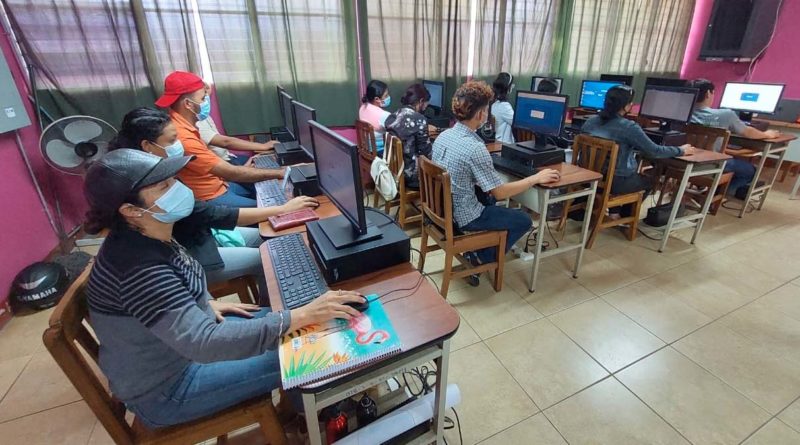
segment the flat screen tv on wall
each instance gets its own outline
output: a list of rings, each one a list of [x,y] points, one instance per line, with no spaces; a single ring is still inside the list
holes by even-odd
[[[749,62],[761,52],[769,42],[779,13],[778,9],[781,4],[781,0],[714,0],[712,13],[705,31],[704,39],[699,56],[699,60],[714,61],[734,61]]]

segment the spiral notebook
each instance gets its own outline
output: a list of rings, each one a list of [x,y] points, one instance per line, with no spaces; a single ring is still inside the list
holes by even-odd
[[[395,354],[401,350],[401,343],[382,305],[375,294],[366,297],[370,302],[368,309],[352,320],[335,319],[322,324],[310,325],[285,335],[279,348],[282,381],[284,390],[323,380]]]

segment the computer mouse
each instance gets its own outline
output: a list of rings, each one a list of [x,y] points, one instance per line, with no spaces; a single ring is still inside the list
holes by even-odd
[[[359,311],[359,312],[363,312],[367,310],[369,306],[369,301],[365,299],[366,300],[362,303],[354,302],[350,302],[344,303],[344,305],[349,306]]]

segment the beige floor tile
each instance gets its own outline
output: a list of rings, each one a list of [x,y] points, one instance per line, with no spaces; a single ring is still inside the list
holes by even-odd
[[[608,375],[609,374],[548,320],[542,319],[501,334],[486,341],[488,347],[540,408],[544,409],[575,393]]]
[[[757,270],[785,281],[796,279],[800,274],[800,262],[796,261],[798,249],[800,249],[800,240],[782,233],[770,232],[731,246],[721,251],[731,258],[745,259],[744,263]]]
[[[3,360],[32,355],[45,349],[42,339],[42,335],[47,326],[52,309],[45,310],[25,315],[15,315],[2,330],[0,337],[0,356]]]
[[[32,356],[24,356],[0,361],[0,401],[3,398],[12,385],[17,379],[30,360]]]
[[[485,339],[538,319],[543,315],[526,302],[512,289],[504,287],[501,292],[495,292],[488,283],[482,283],[480,287],[475,288],[471,287],[450,293],[448,299],[461,315],[481,338]]]
[[[678,256],[665,255],[657,251],[658,245],[652,246],[644,245],[640,242],[631,242],[624,240],[597,249],[596,253],[636,276],[638,278],[646,278],[669,269],[675,267]],[[697,249],[687,248],[688,250],[697,252]],[[657,243],[655,240],[650,242]]]
[[[761,307],[773,310],[792,318],[800,322],[800,286],[791,283],[783,286],[767,294],[755,301],[752,305],[756,307]]]
[[[594,249],[585,251],[581,267],[579,271],[577,281],[586,288],[597,295],[601,295],[625,286],[639,280],[640,278],[609,260],[595,253]],[[564,270],[572,270],[575,260],[574,255],[560,255],[553,257],[557,260],[554,262]],[[594,246],[598,250],[604,247]]]
[[[63,405],[82,399],[79,394],[52,358],[48,352],[41,352],[34,355],[19,377],[9,390],[0,404],[0,422],[5,421]]]
[[[684,302],[678,297],[667,294],[646,281],[635,283],[607,294],[601,298],[628,316],[667,343],[674,341],[683,336],[712,321],[712,319]]]
[[[782,421],[796,430],[800,432],[800,399],[798,399],[788,407],[778,416]]]
[[[457,332],[451,339],[450,347],[451,351],[455,351],[479,342],[481,341],[480,337],[475,332],[466,320],[461,316],[459,327]]]
[[[601,299],[595,299],[563,311],[549,317],[552,322],[568,335],[609,371],[614,372],[663,346],[663,342],[632,321]]]
[[[661,419],[614,378],[609,378],[546,410],[545,414],[570,444],[689,444],[673,428]]]
[[[595,298],[594,294],[579,284],[567,271],[563,270],[557,264],[541,264],[535,292],[528,292],[528,286],[530,275],[530,268],[511,274],[506,278],[505,283],[518,293],[535,308],[544,315],[549,315],[588,300]]]
[[[12,444],[39,445],[66,444],[86,444],[97,419],[84,402],[80,401],[63,406],[0,424],[0,433],[3,443]]]
[[[88,445],[115,445],[115,443],[106,430],[103,426],[99,421],[97,421],[92,431],[88,441]]]
[[[531,443],[532,439],[538,445],[567,445],[567,443],[545,417],[544,415],[540,413],[525,420],[499,433],[480,443],[480,445],[499,445],[522,444]]]
[[[692,442],[706,444],[739,443],[768,419],[769,414],[707,371],[669,347],[667,347],[617,374],[617,378],[663,418]]]
[[[443,281],[444,256],[441,252],[437,252],[434,254],[427,254],[424,270],[436,283],[439,288],[441,288]],[[449,289],[449,292],[469,287],[469,285],[464,278],[451,278]],[[481,274],[482,281],[488,281],[488,274]],[[455,268],[459,263],[454,258],[453,265]],[[418,265],[415,261],[415,266]]]
[[[721,323],[713,323],[675,343],[673,347],[725,382],[772,414],[776,414],[789,405],[796,397],[800,396],[800,363],[777,356],[768,350],[727,328]]]
[[[800,364],[800,321],[788,316],[783,313],[756,302],[755,304],[748,305],[719,320],[727,327],[753,341],[761,347],[771,351],[780,357],[787,357]]]
[[[479,343],[451,353],[449,378],[448,382],[458,384],[463,402],[457,407],[461,423],[465,444],[474,444],[503,430],[538,412],[538,408],[484,344]]]
[[[742,444],[745,445],[795,445],[800,443],[800,433],[792,429],[779,420],[773,419]]]

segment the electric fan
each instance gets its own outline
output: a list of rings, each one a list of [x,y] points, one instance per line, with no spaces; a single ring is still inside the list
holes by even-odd
[[[77,175],[83,174],[91,161],[98,159],[107,152],[109,143],[116,135],[116,130],[108,123],[100,119],[89,116],[78,115],[67,117],[57,120],[45,128],[40,139],[40,149],[46,162],[61,172]]]

